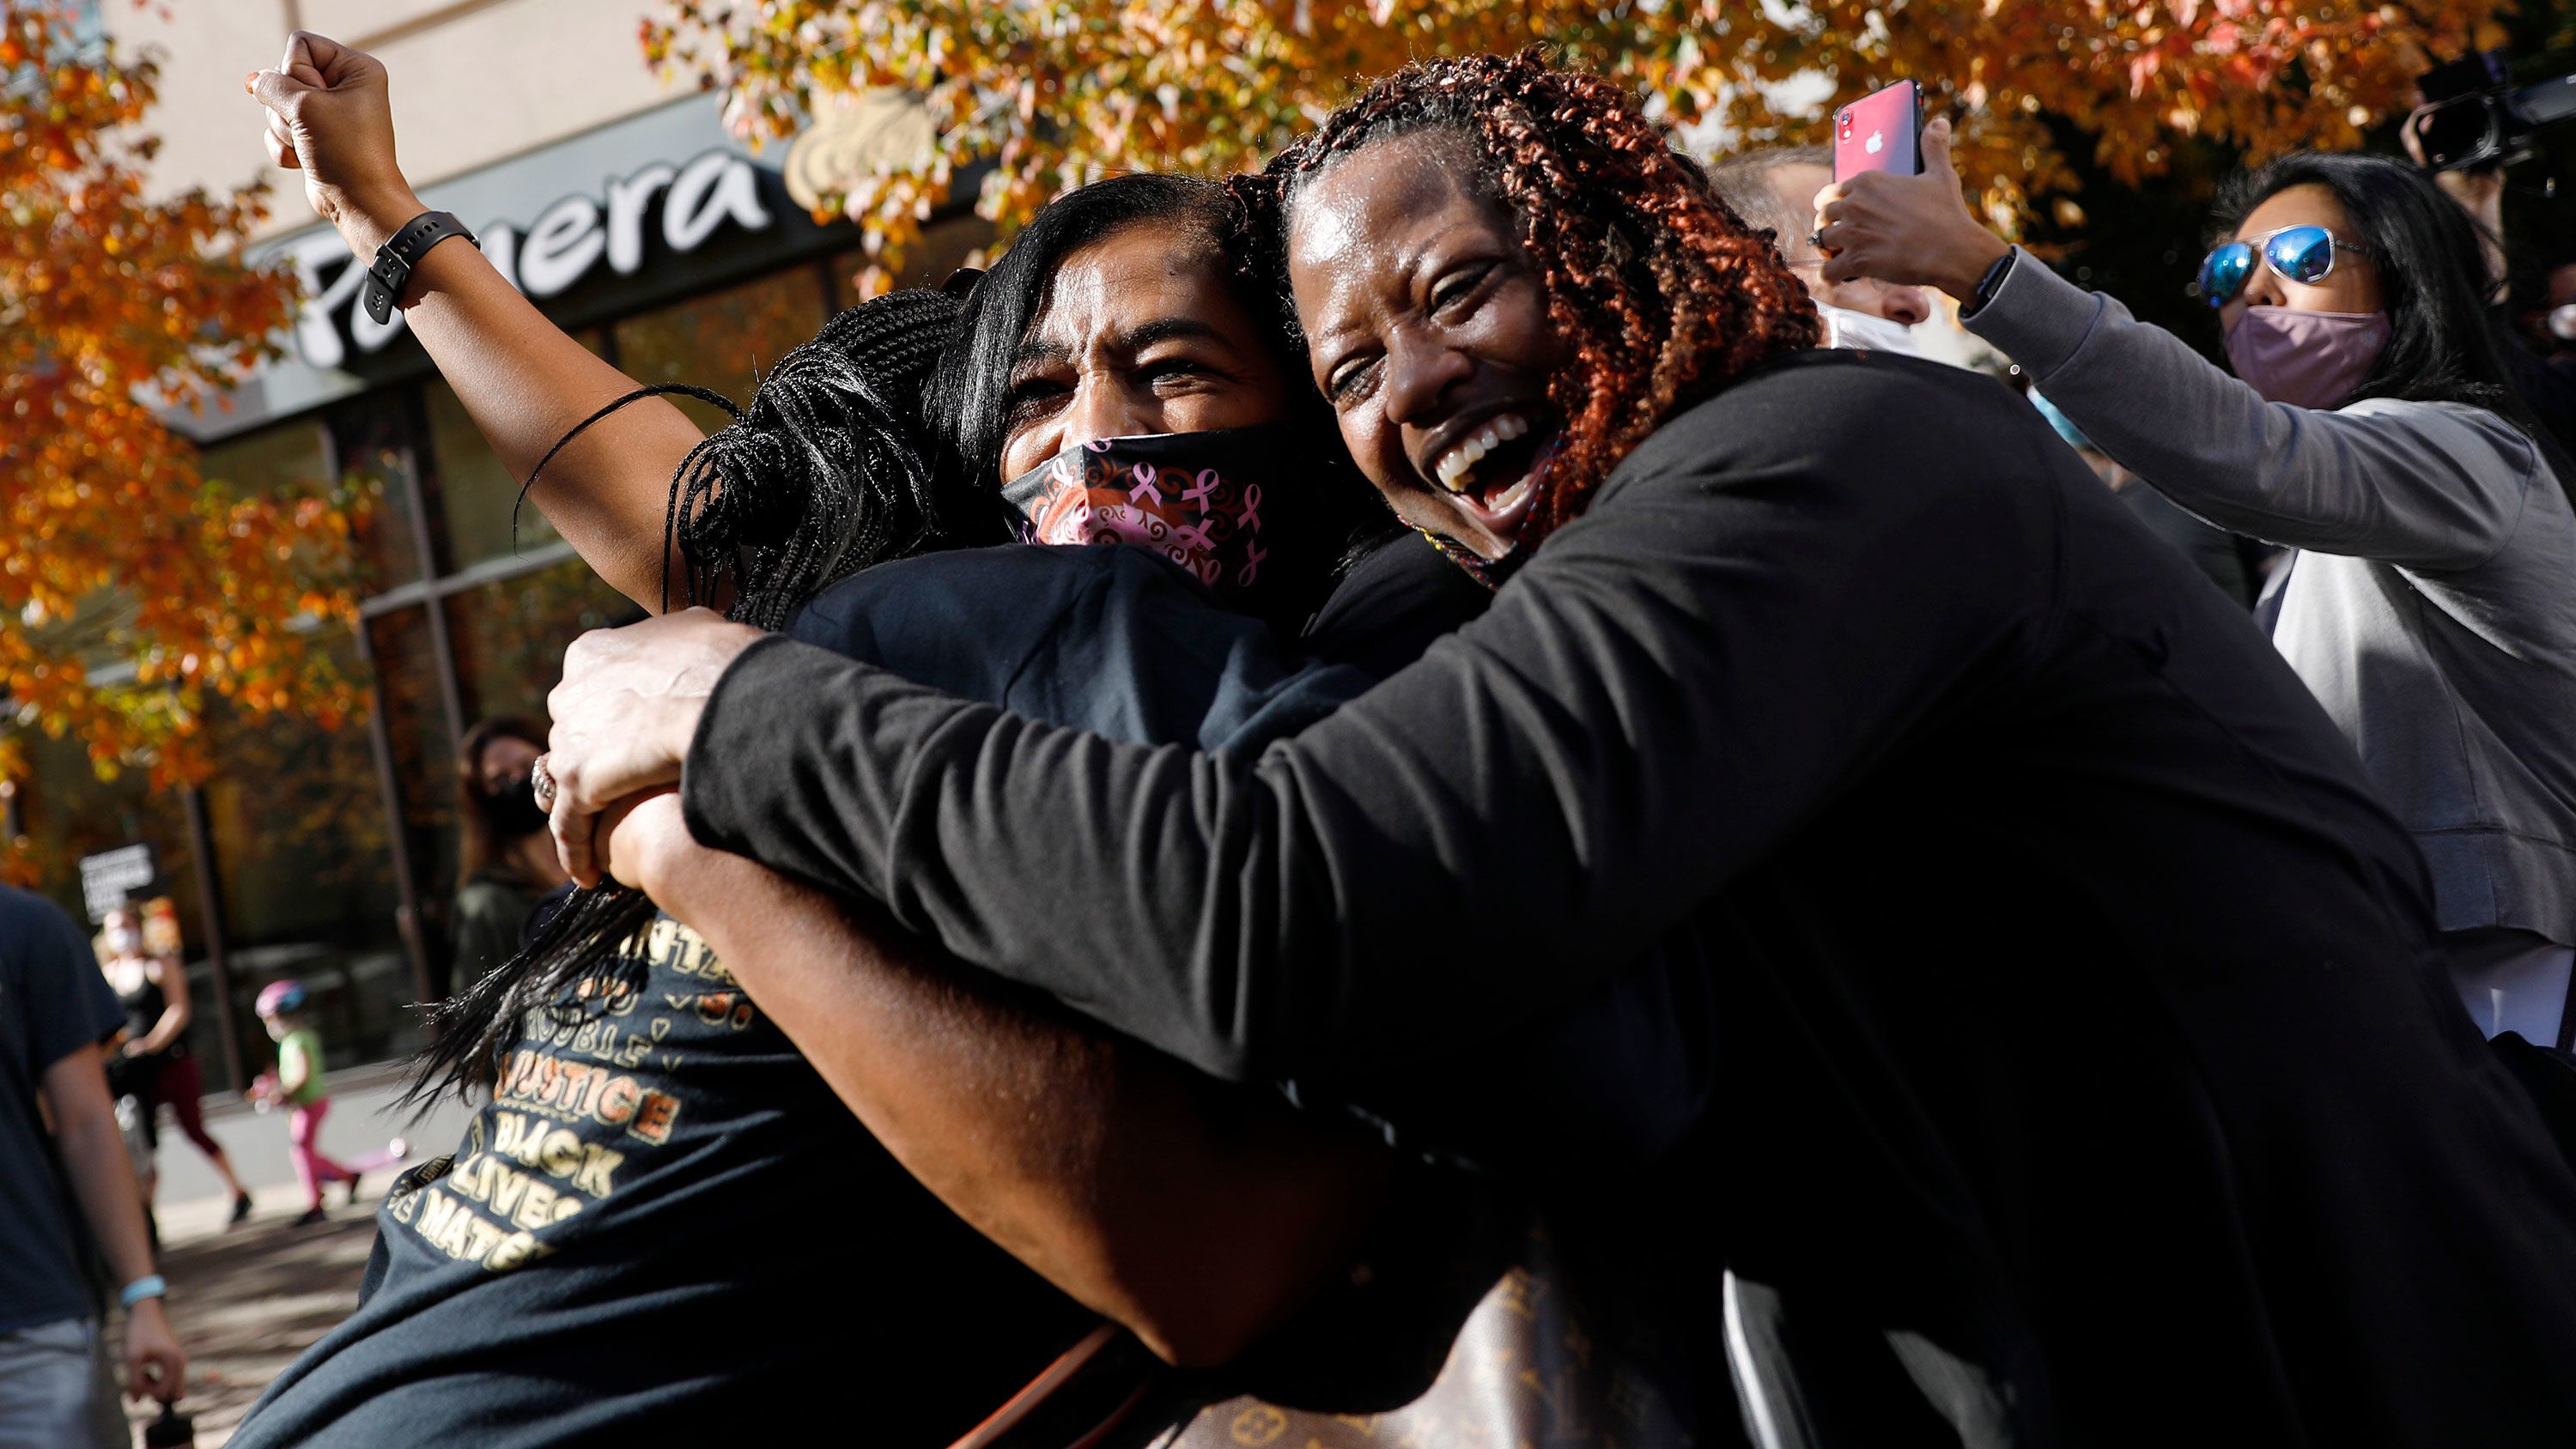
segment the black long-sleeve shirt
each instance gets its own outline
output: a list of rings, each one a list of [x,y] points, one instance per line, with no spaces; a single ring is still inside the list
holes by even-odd
[[[1220,1074],[1274,1076],[1375,1066],[1558,1008],[1650,944],[1700,953],[1732,1029],[1715,1045],[1734,1086],[1700,1143],[1717,1260],[1963,1358],[1994,1392],[1952,1395],[1958,1415],[2013,1420],[2025,1442],[2173,1443],[2230,1422],[2251,1442],[2563,1443],[2576,1412],[2560,1363],[2576,1324],[2576,1180],[2440,983],[2423,865],[2320,710],[2250,624],[2148,539],[2031,413],[1985,380],[1892,358],[1816,355],[1750,377],[1664,427],[1500,591],[1491,610],[1412,667],[1252,761],[1116,744],[941,696],[786,641],[747,650],[714,695],[686,768],[684,800],[698,836],[835,889],[869,894],[947,947]],[[2189,1393],[2151,1389],[2179,1356]]]
[[[826,885],[879,898],[962,956],[1050,991],[1223,1076],[1374,1057],[1430,1027],[1542,1011],[1610,963],[1628,961],[1758,864],[1852,834],[1922,843],[1903,881],[1847,880],[1852,902],[1933,896],[1973,904],[1989,935],[2017,943],[2044,916],[2051,955],[2130,937],[2195,939],[2249,892],[2336,900],[2402,941],[2421,925],[2421,873],[2311,701],[2243,620],[2170,595],[2167,569],[2053,448],[1969,390],[1879,361],[1790,367],[1740,386],[1661,431],[1473,624],[1355,703],[1250,761],[1111,743],[949,698],[786,642],[748,651],[716,693],[687,766],[686,798],[697,833]],[[2013,846],[2019,879],[1998,878],[2000,860],[1936,848],[1972,821],[2021,840],[2080,805],[2091,850],[2050,856]],[[2187,797],[2188,858],[2130,862],[2138,825]],[[2214,904],[2177,922],[2161,901],[2188,884]],[[2046,739],[2031,738],[2035,709],[2067,717]],[[2068,899],[2090,899],[2074,935],[2060,930]]]

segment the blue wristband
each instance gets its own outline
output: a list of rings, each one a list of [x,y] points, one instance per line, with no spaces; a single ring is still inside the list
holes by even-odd
[[[166,1297],[167,1285],[162,1275],[152,1274],[138,1279],[126,1285],[120,1293],[120,1302],[122,1307],[129,1310],[146,1299]]]

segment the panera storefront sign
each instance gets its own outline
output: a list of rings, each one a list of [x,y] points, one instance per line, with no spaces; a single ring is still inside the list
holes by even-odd
[[[724,151],[709,151],[679,165],[653,161],[607,181],[602,193],[566,195],[547,204],[524,229],[505,220],[468,224],[491,263],[524,294],[541,301],[555,297],[603,266],[617,276],[632,276],[643,268],[651,242],[667,257],[686,257],[728,224],[752,232],[771,227],[776,215],[761,195],[758,175],[749,159]],[[289,252],[305,282],[307,297],[294,329],[294,346],[305,364],[318,369],[339,368],[351,353],[377,353],[406,329],[399,309],[381,324],[367,314],[360,300],[364,277],[335,233],[327,232],[300,240]]]
[[[500,272],[564,326],[582,328],[695,295],[856,242],[849,224],[816,225],[781,175],[788,147],[755,154],[723,132],[718,105],[705,96],[692,96],[421,189],[424,205],[456,214]],[[170,424],[205,444],[424,372],[430,367],[398,311],[383,324],[368,317],[360,297],[365,274],[332,228],[317,224],[252,248],[252,260],[284,260],[300,274],[307,292],[285,356],[264,364],[231,393],[228,407],[165,413]]]

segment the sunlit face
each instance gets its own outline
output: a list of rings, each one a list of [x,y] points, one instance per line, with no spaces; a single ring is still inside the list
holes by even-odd
[[[483,745],[477,765],[480,788],[486,796],[496,795],[527,778],[540,752],[536,746],[514,736],[502,735],[489,740]]]
[[[2338,249],[2331,272],[2317,284],[2307,285],[2285,279],[2268,265],[2257,260],[2240,292],[2221,309],[2222,328],[2231,332],[2249,307],[2257,305],[2281,307],[2297,311],[2358,314],[2382,311],[2384,303],[2373,259],[2357,251]],[[2302,225],[2323,226],[2340,242],[2357,243],[2361,240],[2333,192],[2322,185],[2308,184],[2286,188],[2268,198],[2245,218],[2234,238],[2252,244],[2284,228]]]
[[[1110,437],[1205,431],[1283,421],[1289,415],[1291,382],[1198,240],[1140,223],[1071,254],[1058,269],[1012,368],[1000,478],[1014,479],[1071,446]]]
[[[1928,320],[1934,312],[1931,296],[1924,288],[1893,285],[1862,277],[1829,284],[1822,276],[1823,257],[1810,241],[1806,228],[1791,227],[1775,240],[1789,268],[1800,278],[1814,301],[1912,326]],[[1765,177],[1788,217],[1806,217],[1815,212],[1817,194],[1833,184],[1832,168],[1825,165],[1800,162],[1775,167]]]
[[[1358,465],[1406,523],[1448,536],[1488,560],[1508,553],[1533,510],[1544,453],[1562,426],[1547,389],[1568,351],[1548,319],[1542,280],[1521,247],[1505,210],[1478,183],[1476,159],[1463,139],[1423,131],[1374,143],[1331,163],[1298,194],[1291,213],[1289,275],[1300,322],[1309,340],[1313,379],[1335,410],[1343,440]]]

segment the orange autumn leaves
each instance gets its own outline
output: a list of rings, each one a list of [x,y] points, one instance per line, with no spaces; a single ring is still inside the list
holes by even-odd
[[[153,100],[157,66],[78,33],[66,8],[49,0],[0,0],[0,689],[0,775],[19,778],[24,730],[75,735],[100,771],[139,765],[161,780],[196,778],[206,766],[199,722],[211,690],[250,714],[289,709],[333,722],[357,710],[361,696],[306,639],[353,616],[347,579],[349,517],[328,500],[200,477],[194,448],[163,425],[156,410],[174,403],[201,405],[211,389],[272,349],[297,297],[291,274],[243,268],[233,257],[261,211],[257,192],[146,198],[141,171],[155,144],[135,131]]]
[[[1371,78],[1419,56],[1551,45],[1566,59],[1617,73],[1675,124],[1714,122],[1748,144],[1820,138],[1827,109],[1897,79],[1919,80],[1932,103],[1959,108],[1961,170],[1990,212],[2007,224],[2073,179],[2045,121],[2055,116],[2089,139],[2112,177],[2132,185],[2161,171],[2177,138],[2208,135],[2263,153],[2299,146],[2344,147],[2408,99],[2423,58],[2492,43],[2497,0],[2421,0],[2404,8],[2338,0],[1803,0],[1065,0],[675,0],[642,30],[648,60],[727,93],[730,120],[746,135],[786,135],[818,99],[866,87],[899,86],[923,97],[943,135],[938,157],[916,170],[853,179],[843,207],[898,256],[967,164],[992,158],[978,208],[1007,232],[1064,187],[1124,169],[1227,171],[1251,166]]]

